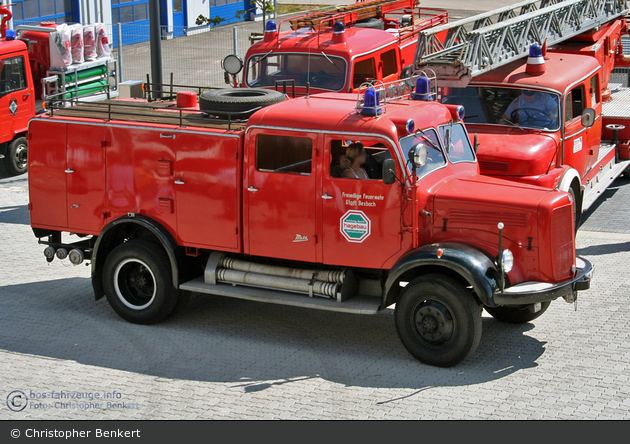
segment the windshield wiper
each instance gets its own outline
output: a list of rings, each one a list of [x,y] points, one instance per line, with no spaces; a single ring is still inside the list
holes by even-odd
[[[340,71],[342,69],[336,65],[329,57],[328,55],[323,52],[325,51],[321,51],[321,54],[336,68]]]
[[[440,147],[433,142],[426,134],[423,130],[419,129],[418,131],[423,134],[422,135],[421,138],[427,142],[434,148],[439,151],[441,151]]]

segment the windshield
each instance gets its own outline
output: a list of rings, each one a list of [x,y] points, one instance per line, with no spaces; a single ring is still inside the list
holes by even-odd
[[[404,158],[407,159],[409,165],[411,166],[409,159],[409,151],[419,143],[425,144],[428,148],[428,155],[427,160],[424,166],[418,167],[416,171],[418,179],[447,164],[436,132],[434,129],[426,129],[400,139],[400,144]]]
[[[440,125],[439,130],[443,145],[446,149],[447,155],[451,163],[466,162],[474,162],[475,158],[473,150],[468,136],[462,123],[455,123],[441,126]]]
[[[346,63],[343,58],[321,54],[277,54],[272,53],[252,56],[248,59],[246,84],[250,87],[275,87],[277,82],[285,80],[295,80],[295,86],[306,86],[307,82],[310,82],[311,87],[336,91],[343,89],[346,78]]]
[[[494,124],[507,126],[514,125],[529,128],[551,130],[557,130],[559,126],[559,96],[555,94],[525,89],[489,87],[470,86],[466,88],[445,88],[442,94],[442,103],[464,105],[466,115],[464,119],[466,123]]]

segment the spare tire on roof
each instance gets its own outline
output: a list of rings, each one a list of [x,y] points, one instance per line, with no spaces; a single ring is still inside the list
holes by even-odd
[[[274,90],[259,88],[229,88],[227,89],[210,90],[202,93],[199,98],[199,102],[200,110],[219,117],[226,118],[230,117],[235,119],[248,117],[260,108],[284,101],[286,99],[286,95]]]
[[[368,18],[370,19],[365,19],[357,21],[353,26],[356,27],[376,29],[384,30],[385,28],[384,23],[383,21],[376,18]]]

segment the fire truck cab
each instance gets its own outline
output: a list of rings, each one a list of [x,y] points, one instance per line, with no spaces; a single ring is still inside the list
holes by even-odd
[[[403,81],[390,85],[363,84],[358,94],[327,93],[283,101],[255,111],[248,120],[221,120],[194,103],[183,109],[184,101],[113,100],[80,104],[35,118],[30,123],[29,181],[31,224],[48,260],[69,258],[73,264],[91,260],[93,288],[97,299],[105,296],[117,314],[134,323],[152,323],[164,319],[182,306],[193,292],[347,313],[374,314],[395,304],[395,323],[402,342],[412,355],[426,364],[451,367],[471,354],[480,342],[482,307],[498,319],[519,324],[539,317],[555,298],[575,302],[578,291],[590,288],[592,265],[575,254],[572,204],[569,193],[480,175],[474,151],[462,120],[463,108],[424,100]],[[395,89],[397,97],[385,97]]]
[[[278,25],[273,21],[268,21],[262,41],[256,43],[248,49],[244,63],[239,62],[237,56],[228,56],[223,63],[225,70],[234,77],[244,68],[241,82],[237,86],[277,89],[299,96],[321,92],[356,92],[361,84],[368,80],[393,81],[407,76],[414,57],[419,31],[448,22],[447,10],[418,8],[416,0],[374,0],[355,4],[330,12],[315,13],[300,17],[282,20]],[[281,31],[282,25],[288,21],[291,30]]]

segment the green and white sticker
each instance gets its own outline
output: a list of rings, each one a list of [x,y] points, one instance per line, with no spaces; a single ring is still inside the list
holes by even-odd
[[[9,106],[9,110],[12,115],[16,114],[16,113],[18,109],[18,105],[16,99],[12,99],[10,102]]]
[[[371,234],[371,221],[362,211],[348,210],[341,218],[340,227],[340,231],[347,241],[357,243],[361,243]]]

